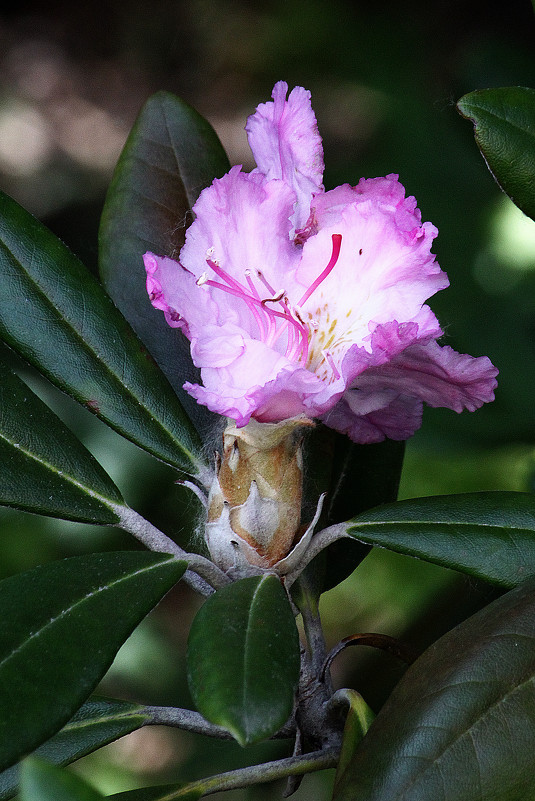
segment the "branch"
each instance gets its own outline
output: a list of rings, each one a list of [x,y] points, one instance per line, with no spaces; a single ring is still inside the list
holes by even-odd
[[[147,714],[151,718],[143,724],[146,725],[165,725],[196,733],[223,739],[232,739],[232,735],[224,728],[210,723],[201,715],[197,712],[185,709],[170,707],[147,706],[142,710],[142,714]]]
[[[118,526],[130,533],[151,551],[171,554],[178,558],[188,562],[188,569],[183,578],[195,591],[207,596],[217,589],[229,583],[230,579],[210,560],[200,555],[187,552],[179,546],[169,537],[132,509],[126,506],[109,504],[119,518]]]
[[[302,573],[297,581],[296,587],[297,591],[294,590],[294,601],[302,617],[305,635],[308,646],[308,654],[313,674],[316,679],[320,676],[326,656],[326,647],[317,600],[309,586],[309,581],[306,574]],[[324,680],[325,671],[320,679]]]
[[[308,564],[323,550],[331,544],[342,538],[351,538],[347,531],[347,522],[330,526],[315,534],[312,539],[301,560],[298,564],[296,568],[286,575],[285,580],[286,587],[289,588],[297,579]]]
[[[143,725],[165,725],[221,739],[233,739],[231,734],[224,728],[210,723],[196,711],[172,707],[145,706],[142,713],[151,716]],[[290,719],[278,732],[273,735],[272,739],[287,739],[295,736],[295,726]]]
[[[197,797],[209,795],[220,791],[243,788],[272,781],[290,776],[296,776],[315,771],[336,767],[339,757],[339,752],[331,750],[313,752],[305,755],[291,757],[224,773],[196,781],[171,791],[159,799],[159,801],[178,801],[181,797],[188,798],[197,793]]]

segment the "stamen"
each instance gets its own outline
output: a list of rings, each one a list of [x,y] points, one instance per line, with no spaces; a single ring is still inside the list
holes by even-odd
[[[341,234],[332,234],[332,254],[329,262],[322,272],[306,291],[300,300],[297,305],[302,306],[309,298],[317,288],[325,279],[330,273],[336,264],[338,260],[341,248],[342,236]]]
[[[268,328],[265,327],[265,313],[263,318],[260,314],[257,321],[259,325],[261,340],[265,340],[270,334],[272,328],[275,325],[270,315],[267,315],[267,322]],[[247,283],[251,291],[253,298],[259,301],[261,300],[255,285],[251,277],[251,272],[248,268],[245,273]],[[263,312],[267,312],[264,308]],[[253,308],[252,310],[254,315]]]
[[[234,296],[241,298],[246,304],[257,322],[262,340],[270,345],[274,335],[277,339],[275,318],[281,318],[295,326],[296,324],[286,308],[282,313],[269,308],[260,298],[256,290],[254,295],[248,294],[247,289],[212,260],[207,259],[207,263],[219,277],[226,281],[228,285],[206,278],[202,283],[222,290]],[[265,326],[266,317],[269,326],[267,332]],[[259,313],[260,308],[264,313],[264,319]],[[250,287],[250,276],[246,277]],[[199,280],[204,279],[204,273]]]
[[[252,279],[251,274],[251,272],[248,268],[245,272],[246,279],[249,286],[253,295],[258,299],[260,300],[260,296]]]
[[[263,284],[270,293],[272,295],[276,294],[276,292],[266,279],[262,272],[259,269],[257,272],[258,277]]]
[[[332,370],[336,380],[340,379],[340,374],[335,364],[332,354],[328,350],[324,350],[322,353]]]
[[[229,288],[232,287],[236,289],[236,293],[231,293],[243,299],[253,315],[258,326],[261,338],[268,336],[270,332],[275,325],[271,317],[272,311],[262,306],[257,291],[254,296],[249,295],[245,287],[220,267],[218,263],[208,259],[207,262],[214,271],[218,275],[229,284]],[[223,289],[225,286],[214,283],[213,285]],[[264,316],[259,313],[258,306],[262,308]],[[266,316],[268,324],[268,329],[266,332]]]
[[[260,302],[264,305],[267,303],[272,302],[280,302],[285,296],[285,292],[286,291],[282,290],[280,292],[276,294],[273,298],[268,298],[264,299]]]
[[[209,278],[205,271],[196,282],[200,286],[209,286],[219,289],[243,300],[257,323],[261,340],[271,347],[286,332],[287,338],[285,355],[291,361],[298,361],[306,364],[309,350],[309,328],[305,323],[297,308],[290,305],[285,290],[276,291],[267,280],[261,271],[255,271],[260,282],[270,294],[270,297],[262,299],[252,277],[252,271],[245,270],[246,287],[229,274],[212,258],[213,248],[207,251],[206,262],[222,281],[216,281]],[[336,233],[333,237],[333,251],[329,264],[304,295],[299,305],[305,302],[334,267],[339,255],[342,236]],[[279,304],[281,310],[270,309],[269,303]],[[282,324],[277,325],[277,319],[282,320]]]

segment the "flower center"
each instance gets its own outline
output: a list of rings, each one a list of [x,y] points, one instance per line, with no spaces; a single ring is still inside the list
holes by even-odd
[[[246,285],[234,278],[222,268],[209,252],[206,263],[222,281],[216,281],[203,273],[197,281],[197,285],[214,287],[238,298],[246,304],[258,327],[261,340],[271,347],[285,332],[287,337],[285,356],[291,361],[297,361],[307,365],[310,331],[300,315],[299,309],[310,297],[335,267],[339,257],[342,238],[341,234],[332,234],[332,255],[326,267],[308,288],[295,306],[291,304],[285,290],[276,291],[269,283],[261,271],[257,271],[254,277],[250,270],[245,271]],[[259,289],[269,292],[269,297],[262,298]]]

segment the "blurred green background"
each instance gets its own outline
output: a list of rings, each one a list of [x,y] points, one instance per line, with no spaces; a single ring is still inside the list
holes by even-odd
[[[0,16],[0,186],[44,221],[96,271],[98,220],[115,161],[139,109],[150,94],[163,88],[184,97],[212,122],[233,162],[252,166],[243,126],[257,104],[268,99],[275,80],[310,88],[325,148],[325,188],[395,171],[427,219],[440,229],[434,250],[452,285],[430,302],[446,330],[444,342],[473,355],[487,354],[501,370],[496,402],[472,415],[427,409],[421,431],[408,443],[400,497],[480,490],[534,490],[535,475],[535,227],[498,190],[476,148],[470,125],[455,111],[455,101],[473,89],[516,84],[535,87],[535,22],[530,1],[447,0],[373,3],[344,0],[179,0],[114,0],[77,3],[4,2]],[[493,590],[436,568],[384,552],[373,552],[350,579],[324,596],[322,607],[329,644],[358,631],[379,631],[403,637],[421,648],[493,596]],[[141,730],[79,763],[78,769],[105,792],[211,774],[286,751],[279,744],[245,749],[155,727]],[[128,502],[184,544],[194,533],[198,501],[174,483],[174,475],[116,435],[18,364],[28,381],[84,440],[124,492]],[[123,648],[101,690],[105,693],[160,704],[189,705],[183,658],[188,627],[198,601],[185,587],[177,587]],[[55,521],[1,510],[0,574],[5,576],[41,562],[87,551],[136,547],[129,538],[115,531]],[[357,654],[353,648],[334,662],[335,684],[356,686],[377,711],[402,669],[387,655]],[[328,799],[330,775],[306,778],[296,798]],[[226,794],[229,799],[268,799],[280,797],[280,786]]]

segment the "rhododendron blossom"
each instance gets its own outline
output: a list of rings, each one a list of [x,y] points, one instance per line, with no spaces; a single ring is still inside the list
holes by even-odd
[[[426,300],[449,283],[430,250],[438,230],[429,222],[422,223],[414,197],[407,197],[395,174],[325,191],[322,184],[323,150],[308,91],[296,86],[287,97],[288,86],[281,81],[273,88],[273,101],[260,105],[245,126],[257,167],[247,174],[237,165],[200,194],[179,260],[145,253],[148,292],[153,306],[164,311],[168,325],[179,327],[190,340],[193,362],[201,369],[202,385],[186,383],[184,388],[208,409],[233,419],[240,428],[253,418],[260,422],[278,422],[301,414],[318,419],[360,443],[409,438],[421,424],[423,404],[472,411],[494,398],[497,371],[487,357],[462,355],[436,341],[443,333]]]

